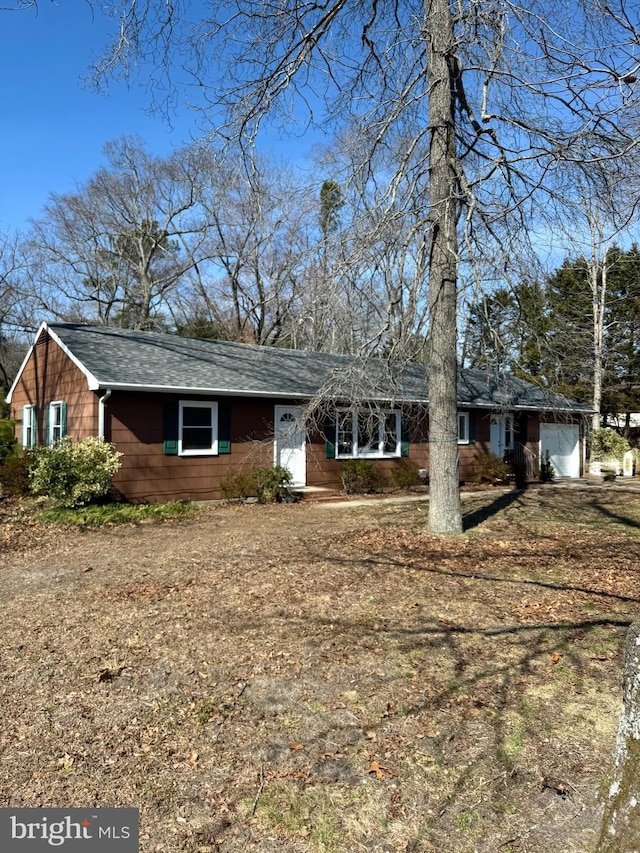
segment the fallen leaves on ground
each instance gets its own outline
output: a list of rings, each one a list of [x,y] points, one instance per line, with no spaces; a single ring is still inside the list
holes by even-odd
[[[499,500],[477,494],[464,502],[468,533],[451,541],[428,536],[420,504],[339,509],[309,505],[206,507],[195,520],[87,531],[44,529],[32,519],[27,505],[0,504],[3,639],[0,699],[0,806],[135,806],[141,809],[141,853],[206,850],[218,853],[378,850],[392,851],[532,849],[545,853],[590,849],[599,818],[596,797],[615,740],[624,636],[640,602],[640,501],[638,496],[595,491],[540,490]]]

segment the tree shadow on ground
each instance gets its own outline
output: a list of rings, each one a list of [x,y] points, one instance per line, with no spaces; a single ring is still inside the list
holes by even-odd
[[[502,494],[487,505],[468,513],[463,514],[463,529],[466,531],[478,526],[500,512],[519,500],[522,494],[522,490],[517,488]]]
[[[600,502],[596,501],[592,504],[598,511],[608,518],[625,526],[640,529],[640,522],[632,518],[612,512],[611,510],[605,507]]]

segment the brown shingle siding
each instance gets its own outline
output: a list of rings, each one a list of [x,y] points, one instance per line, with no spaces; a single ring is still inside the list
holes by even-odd
[[[23,405],[36,405],[38,416],[38,440],[41,444],[45,442],[45,410],[49,403],[61,400],[67,404],[67,432],[75,441],[97,433],[97,395],[88,389],[86,377],[51,337],[44,332],[37,342],[13,391],[11,402],[11,417],[17,421],[21,421]],[[17,436],[20,441],[19,424]]]

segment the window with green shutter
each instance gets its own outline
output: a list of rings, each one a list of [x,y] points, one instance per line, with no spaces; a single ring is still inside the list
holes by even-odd
[[[219,420],[218,401],[186,400],[165,402],[163,428],[163,450],[165,455],[194,456],[214,455],[231,452],[230,429],[228,410],[222,409],[220,422]]]
[[[67,433],[67,404],[62,401],[54,401],[48,405],[46,415],[46,436],[47,444],[51,445],[65,437]]]
[[[37,407],[34,405],[24,405],[22,411],[22,446],[26,449],[34,448],[37,443]]]
[[[217,454],[218,450],[217,417],[217,402],[184,400],[179,402],[179,444],[178,451],[179,455],[208,455]]]
[[[457,440],[458,444],[469,444],[469,413],[465,411],[459,411],[457,414]]]
[[[475,420],[473,412],[465,411],[459,411],[457,414],[457,444],[471,444],[475,443]]]
[[[358,458],[392,458],[409,455],[408,437],[402,426],[401,410],[378,411],[360,410],[355,413],[349,410],[336,412],[336,413],[336,420],[328,423],[325,432],[327,438],[326,451],[327,458],[349,459]]]

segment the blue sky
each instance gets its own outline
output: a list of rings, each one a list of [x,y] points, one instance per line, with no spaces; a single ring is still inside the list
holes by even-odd
[[[29,217],[37,217],[51,193],[72,192],[103,164],[102,148],[105,142],[129,133],[140,136],[153,154],[162,155],[186,142],[196,130],[196,116],[186,109],[179,110],[173,121],[173,129],[161,118],[147,114],[148,97],[139,84],[112,86],[107,94],[97,93],[82,85],[91,61],[99,56],[110,32],[104,19],[93,15],[88,5],[79,0],[60,0],[59,4],[42,0],[37,11],[0,11],[0,100],[2,121],[0,137],[0,231],[26,230]],[[284,150],[294,154],[291,145]]]

